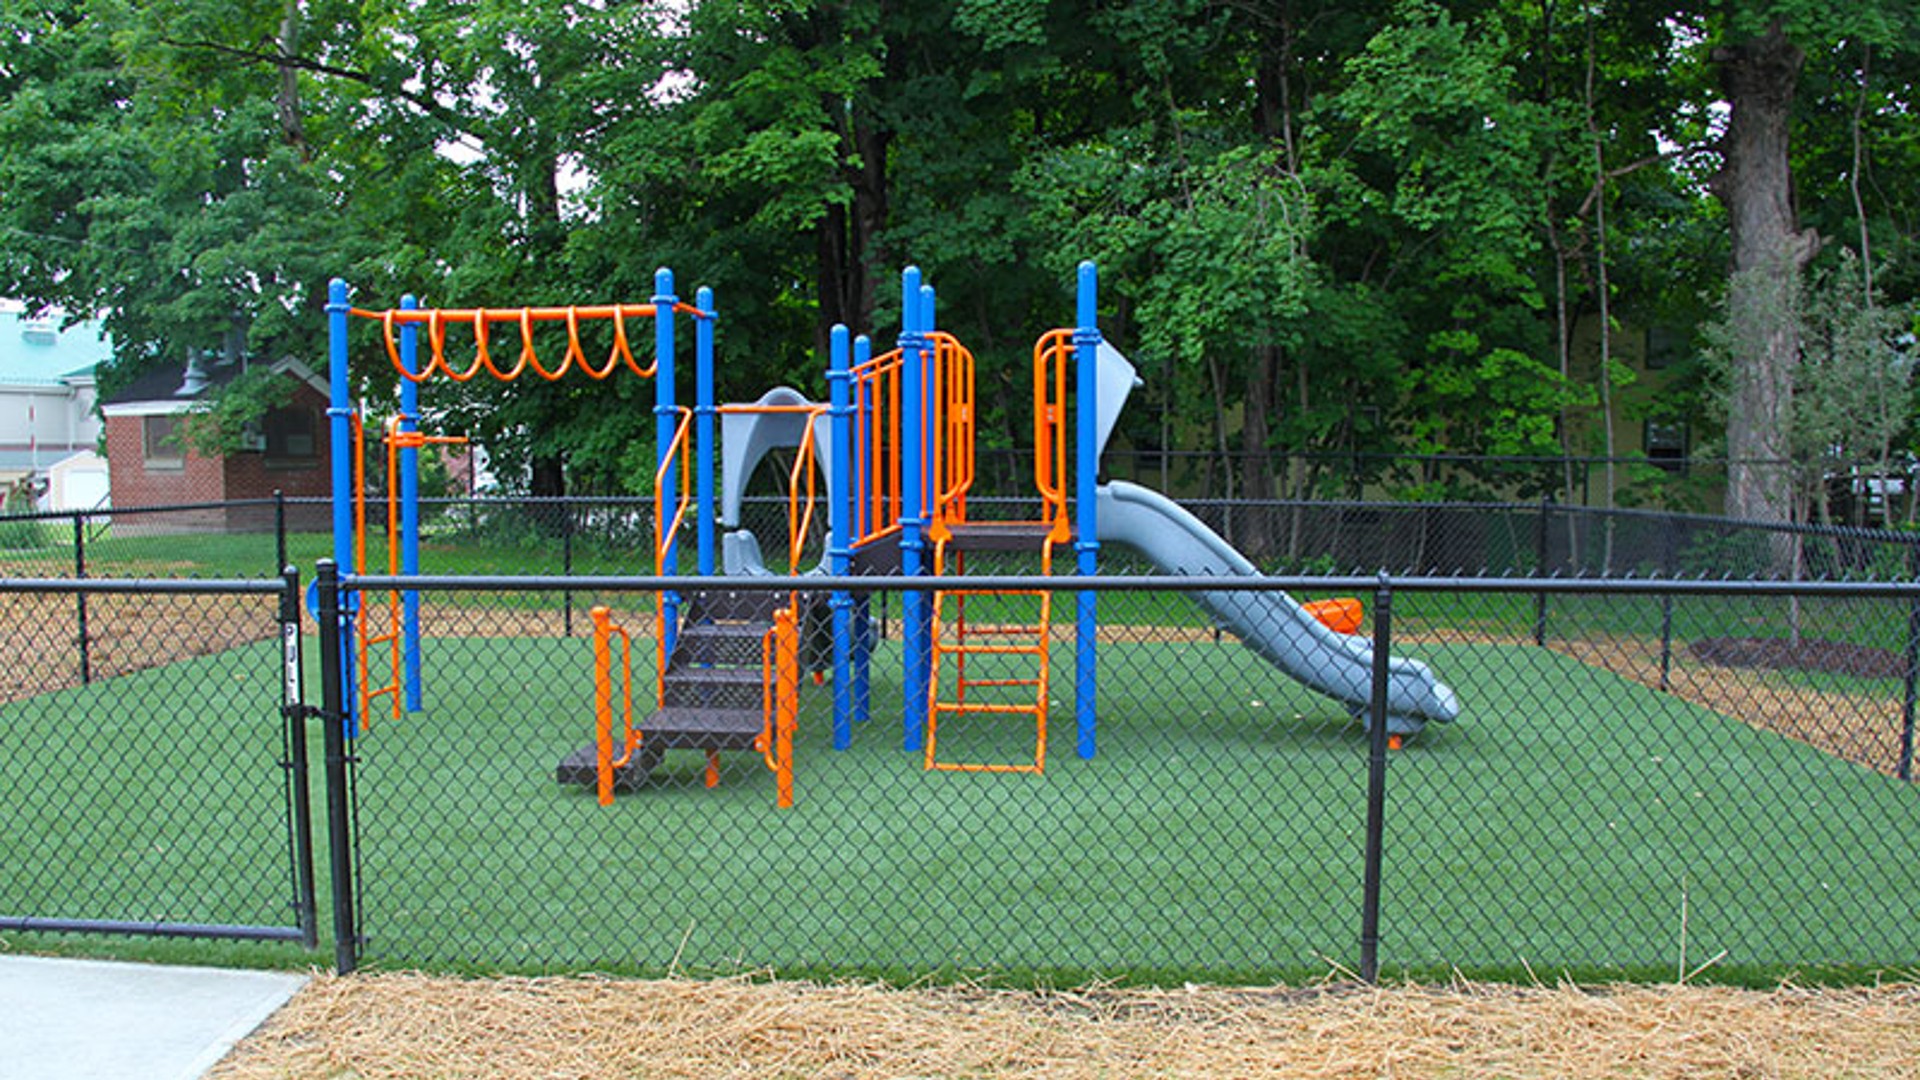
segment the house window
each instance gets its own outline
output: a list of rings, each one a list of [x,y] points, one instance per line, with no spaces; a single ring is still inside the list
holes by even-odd
[[[1674,472],[1684,472],[1688,453],[1688,428],[1684,422],[1657,421],[1650,420],[1645,423],[1643,434],[1645,453],[1652,464]]]
[[[300,406],[289,406],[269,411],[262,424],[267,464],[300,467],[310,466],[317,461],[317,419],[312,409]]]
[[[1646,367],[1650,370],[1661,370],[1678,365],[1689,358],[1691,349],[1690,337],[1684,330],[1670,326],[1655,326],[1646,331]]]
[[[185,454],[180,430],[179,417],[174,415],[143,416],[143,458],[147,468],[163,470],[183,468]]]

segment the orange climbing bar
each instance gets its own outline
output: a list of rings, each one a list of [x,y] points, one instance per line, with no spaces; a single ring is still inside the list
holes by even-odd
[[[392,719],[398,721],[402,714],[401,596],[398,590],[387,590],[387,632],[371,634],[372,620],[364,617],[359,622],[359,654],[360,723],[362,732],[368,731],[371,702],[384,695],[390,697]],[[407,416],[396,414],[385,421],[383,441],[386,448],[386,530],[387,574],[400,574],[400,554],[398,486],[398,451],[438,444],[466,444],[468,439],[458,436],[434,436],[399,430]],[[355,572],[363,575],[369,573],[367,549],[366,460],[364,426],[358,413],[352,417],[354,476]],[[388,644],[391,681],[381,686],[372,685],[370,654],[374,645]]]

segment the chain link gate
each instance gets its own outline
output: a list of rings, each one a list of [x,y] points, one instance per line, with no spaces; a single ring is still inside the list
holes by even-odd
[[[0,931],[220,939],[317,945],[317,928],[308,781],[308,735],[302,689],[298,574],[290,569],[277,580],[0,579],[0,743]]]

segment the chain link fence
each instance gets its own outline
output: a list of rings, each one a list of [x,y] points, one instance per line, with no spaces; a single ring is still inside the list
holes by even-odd
[[[1098,593],[1096,753],[1079,757],[1070,582],[986,578],[991,587],[1054,590],[1044,772],[930,769],[923,733],[903,721],[908,691],[899,584],[861,584],[874,658],[847,747],[835,749],[834,678],[800,689],[790,810],[761,752],[669,744],[602,803],[577,763],[596,738],[591,644],[559,635],[559,581],[420,579],[426,661],[424,710],[394,719],[380,711],[356,744],[360,941],[368,963],[442,968],[1044,979],[1264,980],[1326,973],[1573,972],[1583,977],[1726,977],[1909,965],[1920,959],[1920,789],[1913,784],[1912,586],[1551,583],[1548,632],[1538,636],[1539,592],[1518,582],[1430,579],[1140,579],[1103,582]],[[1026,768],[1036,760],[1037,717],[986,711],[942,716],[936,764]],[[651,583],[612,579],[573,583],[632,634],[634,706],[643,729],[654,704]],[[1369,696],[1379,646],[1393,681],[1421,665],[1459,704],[1451,723],[1392,711],[1376,726]],[[1329,643],[1278,590],[1302,601],[1355,592],[1368,606],[1368,627]],[[1011,702],[1028,657],[981,656],[970,673],[976,702]],[[973,627],[989,634],[1036,619],[1038,596],[974,597]],[[1196,598],[1232,591],[1262,620],[1221,636]],[[784,598],[791,582],[734,580],[726,587]],[[1319,692],[1281,668],[1318,662],[1338,670],[1303,675]],[[953,695],[951,655],[933,693]],[[691,608],[699,582],[670,583]]]
[[[724,588],[779,604],[804,587],[788,809],[754,731],[708,756],[696,739],[660,740],[620,774],[609,805],[597,798],[594,606],[628,632],[635,720],[645,732],[657,701],[655,599],[665,585],[692,635],[705,622],[754,622],[765,605],[713,606],[710,579],[648,579],[651,502],[515,503],[458,500],[428,514],[427,577],[347,579],[361,625],[379,631],[392,585],[417,592],[421,613],[419,702],[398,712],[378,697],[350,732],[339,714],[386,671],[385,647],[321,658],[329,619],[300,621],[305,670],[287,674],[288,584],[219,575],[328,550],[326,538],[289,527],[246,534],[229,555],[133,534],[131,512],[84,550],[88,570],[0,571],[5,680],[0,931],[149,933],[330,940],[301,883],[318,849],[337,964],[479,970],[978,978],[1263,981],[1352,973],[1732,979],[1920,964],[1920,788],[1912,782],[1920,587],[1908,583],[1906,536],[1530,506],[1380,505],[1189,504],[1217,531],[1249,547],[1253,517],[1298,530],[1310,567],[1267,552],[1268,578],[985,579],[964,603],[975,645],[998,646],[1047,615],[1044,771],[1009,771],[1038,763],[1040,715],[1010,708],[1035,694],[1036,650],[960,652],[958,598],[940,607],[945,644],[931,693],[988,707],[941,714],[931,770],[906,631],[909,598],[951,580],[725,579]],[[694,664],[701,705],[766,712],[758,624],[729,653]],[[1081,726],[1075,615],[1081,592],[1097,593],[1092,727]],[[1629,580],[1624,573],[1760,577],[1784,535],[1807,582]],[[1352,596],[1365,606],[1358,634],[1339,634],[1295,605]],[[834,614],[871,660],[864,679],[832,669]],[[328,818],[307,823],[305,757],[326,758]],[[763,537],[784,535],[784,502],[750,501],[745,515]],[[1424,676],[1450,695],[1409,703],[1395,681]],[[973,562],[971,574],[1030,575],[1031,558]],[[623,724],[627,680],[610,678],[610,727]],[[172,562],[148,564],[134,541],[171,545]],[[1147,570],[1110,547],[1102,573]],[[1610,522],[1615,561],[1586,563]],[[977,516],[1020,517],[1025,508],[982,500]],[[100,572],[118,556],[154,575]]]
[[[284,647],[299,644],[294,585],[274,580],[181,582],[112,580],[95,582],[0,579],[0,820],[0,929],[314,943],[316,903],[310,831],[305,825],[308,792],[306,737],[287,706],[299,703],[298,661],[289,666]],[[93,646],[84,652],[75,646],[82,625]]]

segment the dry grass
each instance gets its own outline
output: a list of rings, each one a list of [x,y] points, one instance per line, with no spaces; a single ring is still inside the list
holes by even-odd
[[[1669,693],[1761,729],[1796,740],[1832,755],[1889,775],[1896,774],[1900,751],[1902,703],[1895,697],[1815,689],[1778,672],[1703,664],[1676,650],[1670,662],[1666,689]],[[1619,637],[1596,641],[1552,641],[1548,646],[1572,658],[1656,690],[1660,688],[1660,648],[1656,639]]]
[[[627,981],[588,977],[470,980],[408,973],[318,978],[208,1075],[218,1080],[272,1077],[845,1077],[953,1076],[1620,1077],[1920,1077],[1920,987],[1749,990],[1676,986],[1514,987],[1471,984],[1374,989],[1349,984],[1303,989],[1096,990],[1039,993],[961,987],[920,989],[757,981]]]

